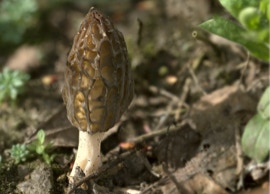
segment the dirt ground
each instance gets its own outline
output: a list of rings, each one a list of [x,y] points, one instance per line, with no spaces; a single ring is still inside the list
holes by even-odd
[[[0,193],[46,193],[57,194],[66,192],[68,184],[67,176],[72,168],[78,143],[78,130],[71,125],[66,116],[66,111],[61,95],[67,56],[80,23],[90,7],[94,6],[110,17],[117,27],[124,35],[127,45],[135,83],[135,96],[129,108],[118,123],[107,132],[102,142],[103,165],[99,172],[88,179],[89,193],[119,193],[191,194],[200,193],[227,194],[231,193],[256,194],[269,192],[268,167],[251,170],[250,166],[256,166],[250,159],[244,156],[241,150],[240,140],[245,125],[255,113],[257,104],[262,93],[269,84],[269,65],[249,55],[245,49],[229,41],[203,31],[196,26],[216,14],[228,16],[219,4],[211,0],[190,0],[128,1],[101,1],[97,3],[78,1],[78,3],[67,3],[48,10],[46,2],[42,4],[44,11],[37,27],[29,31],[25,43],[0,54],[0,60],[3,66],[24,71],[30,74],[31,78],[27,85],[27,91],[19,97],[16,104],[12,105],[7,102],[0,104],[0,152],[3,159],[0,166]],[[46,134],[46,142],[53,141],[53,148],[49,153],[57,155],[51,165],[47,165],[41,158],[35,157],[17,165],[10,160],[9,151],[12,145],[19,143],[29,143],[34,140],[39,129],[43,129]],[[83,193],[83,185],[78,185],[77,193]],[[29,41],[30,36],[40,41]]]

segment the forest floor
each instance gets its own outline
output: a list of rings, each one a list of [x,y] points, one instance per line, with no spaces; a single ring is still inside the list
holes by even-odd
[[[91,190],[96,193],[183,193],[217,193],[221,194],[238,193],[269,193],[268,168],[255,168],[256,164],[243,154],[241,148],[241,138],[245,125],[256,112],[256,107],[263,92],[269,84],[269,65],[249,55],[244,48],[220,37],[206,33],[196,26],[215,14],[226,15],[222,7],[210,0],[192,1],[177,1],[126,1],[116,3],[109,2],[97,4],[96,8],[108,15],[125,37],[131,62],[135,85],[135,96],[129,108],[116,126],[107,132],[102,142],[103,165],[101,170],[91,178]],[[2,158],[0,170],[0,193],[66,193],[68,184],[67,174],[71,171],[78,143],[78,130],[70,124],[66,116],[66,110],[61,96],[66,60],[75,34],[82,19],[92,5],[87,4],[74,7],[57,7],[45,13],[43,29],[47,39],[37,44],[23,44],[7,55],[1,56],[1,60],[6,67],[21,70],[30,74],[31,78],[28,83],[26,92],[18,98],[16,104],[11,105],[7,102],[0,104],[0,151]],[[45,163],[41,157],[33,157],[16,165],[10,158],[10,148],[17,143],[28,144],[34,140],[39,129],[45,130],[46,142],[54,142],[48,155],[56,155],[50,165]],[[248,170],[252,165],[257,171]]]

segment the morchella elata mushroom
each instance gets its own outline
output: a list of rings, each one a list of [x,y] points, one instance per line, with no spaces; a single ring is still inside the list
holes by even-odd
[[[79,129],[79,142],[78,149],[74,165],[69,177],[72,177],[76,175],[76,168],[80,167],[86,176],[97,171],[101,164],[100,146],[102,138],[105,132],[115,125],[128,107],[133,97],[133,81],[130,64],[128,58],[126,45],[122,33],[115,28],[111,21],[100,12],[92,7],[84,19],[80,27],[79,31],[74,38],[73,45],[68,56],[65,74],[65,80],[62,95],[67,111],[67,116],[72,125]]]

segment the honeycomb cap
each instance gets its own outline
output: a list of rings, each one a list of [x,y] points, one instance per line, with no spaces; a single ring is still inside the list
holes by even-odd
[[[114,126],[119,120],[121,116],[128,107],[133,97],[134,85],[130,64],[128,58],[126,45],[122,33],[115,28],[111,21],[100,12],[92,7],[85,17],[80,27],[79,31],[74,38],[73,45],[68,56],[65,72],[65,80],[62,95],[67,111],[67,117],[72,124],[80,130],[85,131],[89,133],[104,132]]]

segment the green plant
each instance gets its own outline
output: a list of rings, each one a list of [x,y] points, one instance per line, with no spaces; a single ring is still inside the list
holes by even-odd
[[[13,158],[15,160],[15,164],[16,164],[26,161],[26,160],[29,156],[29,151],[26,146],[25,144],[15,144],[17,145],[13,145],[10,150],[11,158]]]
[[[52,146],[52,142],[51,142],[47,144],[45,142],[45,134],[44,130],[39,130],[36,137],[38,138],[26,146],[26,144],[17,144],[12,146],[10,150],[11,158],[14,159],[16,165],[17,164],[23,162],[24,162],[33,155],[42,156],[43,160],[48,164],[50,164],[53,160],[55,156],[54,154],[52,155],[50,155],[47,153]]]
[[[27,80],[28,81],[30,77],[28,74],[15,70],[9,70],[8,68],[4,68],[3,72],[1,73],[0,74],[0,103],[5,100],[9,100],[15,101],[18,95],[19,94],[23,92],[25,88],[25,84]]]
[[[254,116],[250,120],[245,127],[245,129],[242,138],[242,148],[244,153],[258,162],[263,162],[267,157],[269,153],[270,147],[269,143],[270,139],[269,135],[270,133],[270,98],[269,100],[270,92],[270,87],[268,87],[265,91],[261,98],[257,107],[258,113]]]
[[[49,149],[51,149],[53,143],[51,142],[50,141],[47,145],[45,142],[45,133],[42,129],[38,131],[37,135],[37,139],[30,144],[28,145],[28,149],[32,152],[38,155],[42,156],[43,160],[48,164],[50,164],[53,160],[55,156],[54,154],[52,155],[50,155],[47,153]]]
[[[240,24],[235,23],[231,21],[218,16],[215,17],[199,25],[203,29],[208,31],[240,44],[246,48],[256,57],[265,61],[269,61],[270,44],[269,41],[269,32],[270,10],[270,5],[268,0],[219,0],[221,4],[225,7],[227,11],[231,14],[238,20]]]
[[[1,33],[0,42],[9,43],[17,43],[21,42],[23,34],[25,33],[25,31],[35,23],[36,17],[35,17],[38,7],[37,1],[35,0],[3,0],[0,5],[0,35]]]

